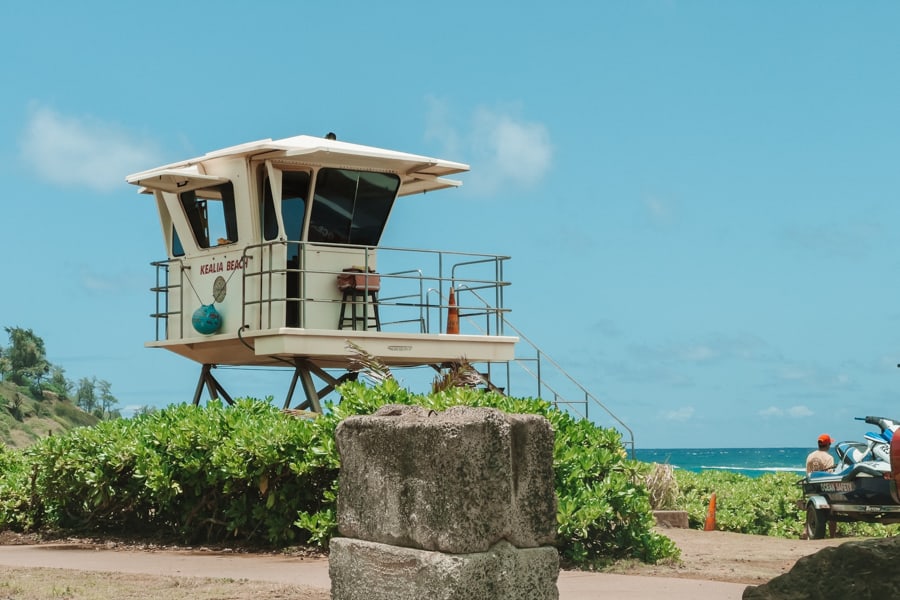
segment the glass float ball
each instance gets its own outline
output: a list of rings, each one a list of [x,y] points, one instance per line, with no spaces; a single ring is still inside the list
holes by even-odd
[[[212,334],[218,331],[221,326],[222,319],[220,314],[212,304],[207,305],[203,305],[196,310],[192,316],[192,323],[195,330],[200,333],[206,335]]]

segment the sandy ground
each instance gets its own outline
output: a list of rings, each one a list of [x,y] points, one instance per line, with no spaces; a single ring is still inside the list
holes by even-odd
[[[40,563],[0,566],[0,598],[27,600],[52,597],[70,600],[127,600],[150,597],[230,600],[248,600],[262,597],[301,600],[324,600],[329,599],[327,575],[322,558],[303,558],[301,565],[309,563],[309,575],[299,579],[310,586],[296,585],[296,556],[288,558],[278,554],[239,553],[252,571],[244,572],[231,566],[227,577],[211,579],[203,575],[211,572],[210,563],[223,559],[221,550],[158,547],[129,544],[88,542],[84,540],[57,540],[42,545],[55,548],[53,553],[43,552]],[[682,551],[682,561],[669,565],[645,565],[638,563],[622,563],[609,570],[612,576],[636,575],[667,580],[671,578],[742,584],[728,589],[729,597],[739,598],[744,584],[758,585],[789,570],[800,557],[849,540],[844,538],[809,541],[773,538],[714,531],[708,532],[673,528],[658,530],[672,539]],[[77,564],[76,555],[90,561],[102,556],[101,550],[114,550],[117,555],[118,572],[109,572],[103,565]],[[0,533],[0,545],[34,544],[34,538]],[[140,566],[132,569],[124,559],[137,553]],[[159,574],[146,575],[148,561],[153,564]],[[280,576],[293,571],[293,579]],[[98,552],[84,554],[86,549]],[[689,592],[685,597],[698,597]],[[713,594],[718,599],[726,596]]]
[[[853,538],[844,538],[813,540],[787,539],[716,531],[706,531],[672,528],[657,530],[673,540],[682,552],[681,563],[670,565],[621,564],[613,568],[609,572],[637,575],[688,578],[758,585],[790,570],[799,558],[816,552],[824,547],[838,545]]]

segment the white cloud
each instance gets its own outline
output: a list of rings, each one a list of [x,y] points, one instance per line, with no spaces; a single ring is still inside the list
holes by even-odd
[[[45,107],[36,107],[31,112],[25,125],[21,148],[21,155],[30,168],[40,177],[55,184],[67,186],[82,186],[99,191],[108,191],[124,185],[124,177],[128,174],[141,170],[162,162],[156,149],[145,141],[137,140],[116,126],[91,117],[78,118],[64,115]]]
[[[601,318],[594,321],[590,329],[605,337],[619,337],[624,333],[617,322],[611,319],[607,319]]]
[[[437,141],[442,147],[442,152],[446,153],[448,157],[461,156],[463,151],[459,133],[452,125],[452,115],[447,103],[436,97],[429,97],[425,99],[428,106],[425,139]]]
[[[655,197],[649,197],[644,199],[643,204],[651,223],[655,225],[667,225],[671,224],[675,217],[674,208],[671,202]]]
[[[784,408],[773,406],[764,409],[758,412],[759,415],[763,417],[781,417],[786,416],[792,418],[806,418],[811,416],[815,413],[811,409],[804,405],[791,406],[793,407]]]
[[[130,404],[120,409],[120,414],[125,418],[130,418],[134,416],[138,411],[142,410],[147,407],[144,405]]]
[[[696,410],[692,407],[682,407],[680,408],[662,412],[662,418],[665,420],[683,422],[689,420],[693,415]]]
[[[607,363],[604,371],[610,376],[621,382],[645,385],[660,385],[672,387],[695,387],[695,381],[682,370],[669,368],[665,365],[654,361],[646,361],[640,362],[631,360],[629,361],[615,361]]]
[[[788,384],[795,384],[818,389],[834,390],[839,389],[850,389],[856,387],[856,380],[849,374],[842,370],[832,369],[826,366],[785,365],[776,372],[775,376],[779,385]]]
[[[882,224],[871,222],[861,223],[837,223],[797,225],[784,229],[782,235],[788,244],[824,258],[835,258],[856,260],[863,258],[870,252],[873,240],[884,236],[884,228]]]
[[[803,405],[798,406],[790,407],[787,411],[788,416],[795,418],[803,418],[811,416],[814,414],[812,410],[807,407]]]
[[[669,342],[656,346],[638,346],[633,350],[644,357],[652,357],[658,360],[681,362],[695,364],[708,364],[713,362],[727,359],[745,361],[766,361],[777,357],[778,353],[769,343],[755,335],[738,333],[734,334],[717,333],[704,336],[699,340]]]
[[[484,107],[477,108],[472,117],[470,127],[461,129],[451,124],[452,116],[446,105],[439,100],[430,97],[426,138],[439,140],[446,151],[459,155],[466,154],[471,156],[472,173],[467,180],[467,186],[478,189],[480,193],[490,193],[501,187],[530,188],[541,182],[552,165],[554,151],[549,132],[544,124],[536,121],[528,121],[513,114],[511,110],[496,110]]]
[[[814,377],[814,373],[811,369],[798,366],[785,366],[778,371],[778,378],[784,381],[805,381]]]
[[[142,290],[146,288],[145,281],[131,273],[110,273],[104,274],[93,271],[82,267],[79,279],[83,289],[92,294],[124,293],[130,291]]]
[[[720,354],[720,353],[705,345],[695,345],[681,348],[678,353],[680,359],[689,362],[703,362],[717,358]]]

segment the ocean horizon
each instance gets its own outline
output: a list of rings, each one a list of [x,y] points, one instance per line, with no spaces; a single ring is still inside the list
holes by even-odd
[[[805,463],[807,455],[813,450],[809,448],[782,447],[780,448],[697,448],[659,449],[635,449],[634,456],[636,460],[652,463],[669,464],[675,468],[694,472],[711,471],[726,471],[739,473],[752,477],[758,477],[767,473],[791,472],[801,476],[805,474]]]

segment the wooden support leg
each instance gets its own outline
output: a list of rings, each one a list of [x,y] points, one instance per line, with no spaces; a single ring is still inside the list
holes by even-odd
[[[207,387],[210,399],[221,398],[225,400],[229,405],[233,405],[234,401],[212,374],[211,369],[215,366],[211,364],[204,364],[201,370],[201,372],[195,392],[193,400],[193,405],[199,405],[201,395],[204,385]]]
[[[316,389],[310,373],[308,369],[298,369],[303,387],[309,404],[314,412],[318,413],[322,412],[320,400],[318,393]]]
[[[202,367],[200,376],[196,387],[195,392],[193,399],[193,405],[199,405],[200,398],[203,388],[203,387],[207,380],[212,365],[208,364],[204,364]]]
[[[288,392],[283,405],[283,411],[289,408],[296,385],[301,367],[297,365],[294,372]]]
[[[296,358],[294,362],[295,368],[290,387],[283,406],[284,410],[289,408],[298,379],[302,382],[306,397],[305,401],[297,405],[293,409],[302,410],[311,409],[316,412],[321,412],[321,399],[333,391],[337,386],[346,381],[357,379],[358,373],[349,371],[336,378],[322,368],[303,358]],[[315,374],[327,384],[323,387],[316,390],[311,375]]]

